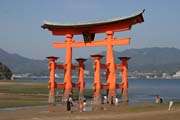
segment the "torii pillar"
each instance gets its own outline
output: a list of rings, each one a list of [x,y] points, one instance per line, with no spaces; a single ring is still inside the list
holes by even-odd
[[[107,73],[106,78],[107,76],[106,81],[109,86],[108,93],[108,101],[110,101],[112,97],[116,97],[116,71],[114,57],[113,51],[113,47],[112,42],[116,40],[113,37],[113,32],[111,31],[107,31],[106,33],[107,37],[106,38],[107,42],[107,46],[106,61],[107,68],[106,75]]]
[[[83,97],[84,90],[85,86],[84,75],[84,67],[85,69],[84,62],[88,59],[79,58],[75,60],[77,60],[78,61],[79,65],[79,78],[78,82],[79,88],[79,99]]]
[[[72,64],[72,48],[70,44],[74,41],[72,41],[73,35],[71,34],[66,34],[66,41],[65,39],[66,45],[66,54],[65,65],[64,82],[65,86],[64,91],[64,95],[62,100],[65,101],[67,98],[72,92],[72,87],[73,89],[72,82],[72,70],[71,72]]]
[[[131,58],[129,57],[119,57],[119,58],[122,62],[123,67],[122,72],[122,82],[123,86],[122,91],[122,101],[124,102],[128,102],[128,62],[127,61]]]
[[[91,55],[91,56],[94,60],[93,66],[94,68],[94,100],[95,104],[101,104],[101,72],[100,74],[101,65],[100,61],[103,56],[99,55]]]
[[[53,103],[54,105],[55,101],[55,86],[56,88],[55,75],[56,64],[55,61],[59,58],[57,57],[51,56],[46,58],[49,60],[49,63],[48,67],[50,71],[50,78],[48,86],[49,90],[49,96],[48,103]]]

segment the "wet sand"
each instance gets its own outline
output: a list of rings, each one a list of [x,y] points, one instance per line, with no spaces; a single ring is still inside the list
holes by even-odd
[[[133,111],[128,111],[124,110],[123,106],[114,106],[108,105],[102,108],[103,107],[94,107],[93,111],[85,112],[79,112],[78,107],[75,105],[76,106],[72,107],[72,111],[71,113],[66,111],[66,106],[60,105],[54,107],[53,106],[49,107],[35,108],[25,108],[13,110],[0,110],[0,120],[133,120],[179,120],[180,118],[180,107],[178,107],[172,111],[168,111],[167,109],[158,109],[154,108],[150,110],[147,110],[147,109],[139,111],[138,109]]]

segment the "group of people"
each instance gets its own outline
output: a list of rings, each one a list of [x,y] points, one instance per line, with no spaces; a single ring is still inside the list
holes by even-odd
[[[79,108],[80,112],[86,111],[86,98],[82,98],[84,99],[80,98],[79,101]]]
[[[163,103],[163,98],[158,95],[156,95],[155,98],[155,102],[156,104]],[[168,110],[170,110],[168,111],[173,110],[173,103],[175,103],[171,100],[169,103],[169,104]]]
[[[78,104],[79,102],[79,111],[81,112],[85,111],[86,103],[86,98],[80,98]],[[74,105],[73,100],[71,95],[70,94],[66,100],[67,107],[67,111],[71,111],[71,107]],[[156,104],[163,103],[163,98],[158,95],[156,95],[155,98],[155,102]],[[118,103],[118,99],[113,97],[112,95],[110,103],[110,104],[114,105],[112,104],[117,104]],[[170,101],[169,104],[169,106],[168,110],[173,110],[173,101]],[[103,101],[104,104],[109,103],[107,97],[108,96],[104,96]]]
[[[156,104],[163,103],[163,98],[158,95],[156,95],[155,100],[155,102]]]
[[[109,103],[107,96],[104,96],[103,98],[103,102],[101,103],[106,104],[110,103],[112,105],[116,104],[114,105],[118,104],[118,100],[119,102],[118,98],[116,98],[112,96],[111,95],[111,99]]]
[[[107,96],[104,96],[103,100],[103,104],[108,104],[108,103],[112,105],[114,105],[118,104],[118,98],[116,98],[112,96],[110,100],[111,101],[108,101]],[[85,98],[80,98],[78,103],[79,105],[79,111],[81,112],[86,111],[86,98],[84,97]],[[74,105],[73,98],[72,100],[72,95],[71,94],[67,97],[66,101],[67,109],[67,111],[71,111],[71,107],[75,106]]]
[[[67,111],[71,111],[71,107],[74,106],[73,100],[71,95],[69,95],[66,101],[67,109]],[[84,99],[80,98],[79,101],[79,108],[80,112],[81,112],[85,111],[86,103],[86,98],[82,98]]]

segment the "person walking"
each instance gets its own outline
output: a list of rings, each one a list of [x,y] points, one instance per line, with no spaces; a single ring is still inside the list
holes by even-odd
[[[169,112],[171,110],[173,110],[173,103],[172,99],[169,103],[169,109],[168,107]]]
[[[155,103],[158,104],[159,104],[159,95],[156,95],[155,98]]]
[[[159,99],[161,104],[163,103],[163,97],[159,97],[161,98]]]
[[[71,106],[73,106],[73,101],[71,95],[68,96],[70,97],[68,97],[66,102],[67,106],[67,111],[71,111]]]
[[[114,105],[114,97],[112,95],[111,100],[111,104]]]

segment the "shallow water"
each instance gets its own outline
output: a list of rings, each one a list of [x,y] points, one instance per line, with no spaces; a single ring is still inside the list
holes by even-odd
[[[179,101],[180,103],[180,80],[176,79],[147,79],[139,80],[141,79],[137,79],[133,80],[129,80],[129,99],[135,101],[150,101],[154,102],[155,100],[155,96],[158,95],[163,98],[164,103],[165,102],[169,102],[171,100],[175,101]]]
[[[163,98],[164,103],[165,102],[169,102],[171,100],[175,101],[180,102],[180,79],[129,79],[129,101],[132,102],[139,102],[143,101],[154,102],[155,100],[155,96],[158,95]],[[16,79],[16,81],[23,81],[40,82],[48,82],[49,78],[32,78],[30,79]],[[85,78],[86,84],[85,88],[88,89],[92,89],[93,79],[94,78]],[[63,82],[63,78],[57,78],[56,81],[59,82]],[[117,94],[120,95],[121,95],[121,90],[117,90]],[[73,78],[73,82],[77,82],[78,79],[77,78]],[[121,81],[121,79],[117,79],[118,83],[122,82]],[[103,79],[102,81],[104,82],[105,80]],[[120,101],[120,98],[119,99]]]

